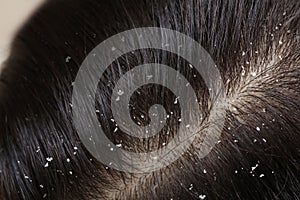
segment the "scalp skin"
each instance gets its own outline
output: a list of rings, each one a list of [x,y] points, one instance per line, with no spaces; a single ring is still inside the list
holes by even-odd
[[[200,199],[205,197],[209,199],[300,199],[300,145],[300,87],[300,2],[296,0],[288,1],[222,1],[122,0],[53,0],[48,2],[39,9],[18,33],[12,45],[12,50],[0,78],[0,198],[5,200],[26,199]],[[207,123],[206,116],[201,124],[201,131],[187,152],[178,160],[167,167],[149,174],[131,174],[108,168],[94,159],[81,143],[72,122],[72,107],[71,103],[72,85],[78,70],[86,55],[96,46],[110,36],[129,29],[147,26],[155,26],[173,29],[188,35],[200,43],[212,57],[221,73],[226,89],[227,100],[217,108],[226,110],[226,122],[219,142],[207,157],[200,159],[197,144],[205,134],[215,134],[206,131]],[[136,93],[132,100],[136,108],[131,115],[138,116],[146,112],[149,105],[159,102],[175,114],[157,137],[146,140],[132,138],[120,132],[113,134],[114,125],[111,121],[110,97],[113,86],[107,86],[108,81],[115,82],[125,72],[138,65],[155,61],[171,66],[184,74],[196,91],[203,116],[209,115],[211,104],[208,90],[199,74],[194,78],[195,70],[189,68],[187,61],[170,53],[151,49],[147,49],[124,55],[111,65],[99,82],[95,107],[104,115],[97,115],[108,137],[116,143],[122,141],[125,149],[132,147],[134,151],[145,151],[161,147],[163,142],[167,141],[175,135],[178,128],[179,108],[172,104],[175,96],[165,88],[157,86],[148,86],[141,89],[142,99]],[[137,117],[137,121],[147,125],[147,121]],[[49,163],[49,156],[54,159]]]

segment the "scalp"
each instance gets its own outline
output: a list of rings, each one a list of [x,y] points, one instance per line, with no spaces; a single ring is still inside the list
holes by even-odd
[[[299,50],[300,5],[298,1],[137,1],[81,1],[57,0],[48,2],[35,13],[16,37],[12,46],[12,52],[1,75],[1,121],[1,141],[2,141],[0,170],[1,186],[0,194],[7,199],[156,199],[199,199],[205,196],[212,199],[256,199],[260,198],[291,199],[299,197],[299,141],[300,57]],[[215,134],[207,131],[209,112],[213,103],[209,96],[209,91],[200,75],[194,77],[195,73],[184,59],[172,54],[155,50],[144,50],[125,55],[111,65],[99,82],[96,107],[103,115],[98,117],[108,136],[116,143],[122,141],[125,149],[133,147],[135,151],[145,151],[158,148],[175,136],[178,128],[180,114],[177,106],[172,104],[174,97],[166,88],[156,87],[146,87],[140,90],[147,98],[132,97],[136,107],[132,116],[140,116],[149,105],[162,97],[161,103],[174,114],[159,136],[145,140],[132,138],[122,133],[113,134],[115,126],[111,121],[110,98],[112,88],[107,86],[108,81],[115,82],[121,74],[142,63],[158,61],[179,70],[191,83],[197,94],[203,117],[196,139],[187,152],[179,159],[167,167],[149,174],[136,174],[121,172],[105,166],[94,159],[81,143],[72,122],[72,107],[71,103],[72,85],[79,67],[88,53],[97,45],[108,37],[125,30],[145,26],[155,26],[173,29],[190,36],[202,45],[212,57],[221,73],[226,90],[226,100],[217,109],[226,111],[226,120],[219,143],[215,146],[207,157],[201,159],[199,146],[204,134]],[[147,124],[147,121],[137,117],[136,121]],[[50,163],[46,160],[50,157],[54,158]],[[217,117],[213,123],[218,124]]]

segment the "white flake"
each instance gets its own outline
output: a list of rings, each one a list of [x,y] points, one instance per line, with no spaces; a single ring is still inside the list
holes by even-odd
[[[157,160],[158,158],[158,156],[154,156],[153,158],[152,156],[152,159]]]
[[[175,106],[178,102],[178,97],[176,97],[174,102]]]
[[[262,174],[258,177],[261,178],[265,176],[266,175]]]
[[[148,75],[146,76],[147,80],[149,80],[153,78],[153,75]]]
[[[253,167],[251,167],[251,171],[254,171],[258,166],[258,164],[257,164]]]
[[[265,138],[261,139],[264,140],[262,141],[266,143],[267,141]]]
[[[190,184],[190,187],[187,189],[192,190],[193,188],[193,184]]]
[[[48,157],[45,159],[49,162],[51,162],[53,159],[53,157]]]
[[[256,72],[251,72],[251,74],[250,72],[251,76],[255,77],[257,74]]]
[[[118,90],[117,94],[120,96],[124,94],[125,93],[121,90]]]
[[[120,148],[122,145],[123,144],[116,144],[116,146]]]
[[[69,57],[68,55],[65,60],[66,63],[69,63],[71,59],[70,55]]]

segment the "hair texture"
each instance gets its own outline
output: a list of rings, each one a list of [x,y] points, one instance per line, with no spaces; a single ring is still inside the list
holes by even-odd
[[[0,83],[0,199],[8,200],[27,199],[220,199],[300,199],[300,5],[300,0],[236,0],[230,1],[214,0],[49,0],[37,10],[16,35],[11,47],[11,52],[2,70]],[[114,85],[127,71],[138,65],[153,62],[169,65],[184,75],[196,92],[203,121],[199,124],[201,130],[187,152],[175,162],[157,171],[145,174],[121,172],[106,166],[94,159],[81,142],[72,121],[72,85],[81,64],[89,52],[104,40],[117,33],[138,27],[163,27],[178,31],[191,37],[201,44],[214,60],[222,76],[226,91],[226,101],[219,105],[218,109],[226,110],[226,119],[219,142],[205,158],[200,157],[197,141],[201,141],[203,134],[215,134],[207,131],[207,121],[213,102],[209,97],[209,91],[200,75],[182,58],[169,52],[153,49],[138,50],[124,55],[111,64],[100,79],[95,101],[98,119],[107,135],[115,144],[122,143],[122,149],[138,152],[146,152],[161,147],[175,136],[179,126],[180,110],[178,104],[173,104],[175,97],[173,93],[165,87],[151,84],[142,87],[131,97],[131,113],[134,121],[143,125],[149,123],[148,108],[154,104],[162,104],[170,115],[166,125],[156,137],[145,139],[134,138],[119,130],[115,133],[116,124],[112,120],[112,112],[110,106],[110,99]]]

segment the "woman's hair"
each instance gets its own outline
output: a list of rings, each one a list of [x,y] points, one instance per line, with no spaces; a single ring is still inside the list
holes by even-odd
[[[202,0],[49,0],[37,10],[16,36],[11,46],[11,53],[4,65],[0,80],[0,199],[9,200],[28,199],[206,199],[300,199],[300,0],[261,0],[250,0],[216,1]],[[210,54],[222,76],[227,100],[218,108],[226,111],[225,125],[221,128],[221,138],[206,157],[201,158],[197,144],[192,143],[188,150],[176,161],[156,171],[147,173],[132,173],[119,171],[103,164],[93,157],[80,140],[72,119],[72,95],[73,85],[80,66],[89,52],[106,39],[120,32],[139,27],[160,27],[178,31],[194,39]],[[209,96],[209,90],[200,74],[183,58],[170,52],[154,49],[142,49],[125,54],[113,62],[104,72],[98,83],[95,111],[105,133],[114,144],[121,144],[125,150],[136,152],[145,152],[162,147],[176,135],[180,122],[180,104],[174,104],[175,95],[167,88],[160,85],[148,84],[138,89],[131,97],[131,117],[137,124],[144,125],[149,123],[148,111],[152,104],[160,104],[164,106],[167,113],[171,113],[166,124],[157,136],[142,139],[130,136],[116,128],[111,109],[111,96],[115,84],[126,72],[138,65],[155,62],[167,65],[179,71],[189,81],[196,93],[203,121],[195,139],[201,140],[203,134],[215,134],[206,130],[206,119],[213,103]]]

